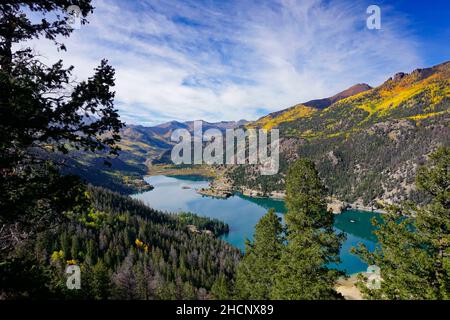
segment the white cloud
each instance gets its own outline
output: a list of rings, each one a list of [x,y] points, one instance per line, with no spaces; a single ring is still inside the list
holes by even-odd
[[[412,69],[420,64],[414,41],[403,23],[391,9],[382,7],[382,29],[378,31],[365,29],[366,4],[349,1],[326,2],[317,0],[257,2],[244,1],[208,3],[193,1],[147,1],[143,2],[95,1],[96,9],[90,19],[90,24],[75,31],[70,39],[65,40],[68,53],[57,53],[48,42],[41,40],[35,43],[36,49],[52,61],[62,57],[67,64],[73,64],[80,79],[87,77],[104,56],[116,69],[116,102],[123,119],[133,123],[153,123],[173,119],[180,120],[203,119],[210,121],[224,120],[253,119],[261,115],[261,109],[275,111],[309,99],[327,97],[356,83],[367,82],[372,85],[379,84],[394,72]]]

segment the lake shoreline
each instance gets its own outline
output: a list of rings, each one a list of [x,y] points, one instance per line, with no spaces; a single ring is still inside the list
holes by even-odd
[[[157,210],[174,213],[185,212],[192,212],[199,215],[217,219],[228,224],[230,229],[229,233],[220,238],[237,248],[244,250],[246,239],[252,239],[254,228],[261,217],[265,215],[270,208],[274,208],[281,218],[286,211],[285,203],[279,199],[246,196],[238,192],[234,192],[228,199],[201,195],[196,190],[209,187],[210,182],[206,179],[192,175],[181,175],[168,175],[146,176],[146,181],[156,187],[151,191],[133,195],[133,198],[141,200],[148,205]],[[376,240],[372,236],[373,226],[371,222],[374,217],[380,218],[377,213],[369,212],[365,213],[355,210],[349,210],[335,216],[334,228],[348,234],[340,252],[341,263],[338,268],[350,276],[358,272],[363,272],[367,269],[367,265],[351,253],[350,249],[361,243],[365,244],[371,250],[376,246]]]
[[[175,168],[169,165],[165,166],[157,165],[159,166],[151,166],[148,171],[144,178],[146,177],[162,175],[171,176],[184,176],[182,175],[191,176],[200,176],[205,178],[209,180],[211,178],[215,179],[217,176],[216,170],[204,166],[194,167],[179,168]]]
[[[328,197],[328,209],[334,213],[339,214],[347,210],[354,210],[386,214],[386,211],[382,209],[366,206],[359,201],[351,203],[346,202],[332,197]],[[244,195],[250,197],[255,198],[279,200],[284,200],[285,196],[285,192],[273,192],[268,195],[260,195],[259,191],[247,188],[242,189],[244,190],[233,191],[235,192],[239,192]]]
[[[202,166],[197,168],[183,168],[159,167],[146,175],[144,178],[158,175],[175,176],[192,176],[203,177],[207,180],[213,179],[208,188],[195,189],[197,192],[203,196],[225,199],[235,194],[239,193],[250,198],[261,199],[269,199],[283,201],[285,197],[285,192],[278,192],[274,191],[269,194],[263,195],[260,191],[248,188],[233,188],[229,181],[216,171]],[[352,203],[346,202],[332,197],[328,197],[327,208],[335,214],[340,214],[345,211],[351,210],[355,210],[375,213],[386,214],[386,211],[382,209],[366,206],[360,200]]]

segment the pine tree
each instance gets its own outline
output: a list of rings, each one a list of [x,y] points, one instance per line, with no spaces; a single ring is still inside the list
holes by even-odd
[[[300,159],[291,166],[288,173],[286,183],[286,203],[288,211],[285,216],[286,224],[287,244],[283,251],[271,296],[275,299],[333,299],[341,297],[334,289],[335,284],[341,272],[326,267],[330,263],[335,263],[339,261],[339,251],[344,238],[343,234],[336,235],[333,230],[334,215],[327,210],[325,198],[325,189],[312,162],[308,160]]]
[[[264,300],[269,299],[280,258],[283,244],[282,225],[279,218],[272,208],[267,214],[262,217],[255,227],[254,239],[253,243],[247,243],[246,253],[237,270],[236,277],[236,296],[240,299],[259,299]]]
[[[94,10],[90,0],[67,1],[62,0],[19,1],[5,0],[0,3],[0,168],[0,184],[2,188],[0,199],[0,253],[5,255],[17,245],[38,232],[49,228],[50,223],[56,224],[65,218],[63,212],[72,211],[86,203],[84,196],[85,186],[80,182],[78,177],[61,175],[54,152],[66,153],[70,150],[84,150],[88,152],[107,151],[111,155],[117,155],[118,147],[116,143],[120,139],[119,131],[123,126],[113,102],[115,93],[111,90],[115,82],[115,71],[104,59],[94,71],[94,74],[85,81],[75,82],[72,76],[73,66],[65,68],[61,60],[50,64],[44,63],[30,45],[31,41],[40,38],[45,38],[51,42],[60,50],[67,50],[60,41],[71,34],[73,30],[69,22],[70,17],[62,13],[71,4],[77,5],[80,10],[80,18],[83,25],[87,23],[87,16]]]
[[[195,289],[190,283],[186,282],[184,282],[182,290],[182,299],[187,300],[194,300],[197,298],[197,294]]]
[[[92,294],[95,299],[106,299],[110,297],[111,289],[111,279],[107,268],[100,258],[93,268],[93,277],[91,286],[92,288]]]
[[[429,163],[418,170],[416,182],[417,188],[426,194],[431,199],[427,205],[418,206],[407,202],[403,207],[391,206],[381,222],[373,221],[377,229],[376,234],[380,244],[379,249],[371,252],[364,246],[360,246],[356,251],[366,263],[377,265],[380,269],[381,282],[379,288],[367,287],[367,277],[360,277],[359,286],[367,299],[450,299],[450,147],[439,149],[430,156]]]
[[[224,274],[220,274],[219,276],[213,284],[211,288],[211,294],[213,299],[220,300],[225,300],[230,299],[231,294],[230,293],[230,286],[228,282],[229,281],[225,275]]]
[[[78,236],[77,235],[73,235],[72,238],[72,244],[70,252],[70,259],[75,259],[75,261],[78,257],[80,247],[79,240]]]
[[[114,287],[114,297],[118,299],[125,299],[127,300],[136,298],[136,276],[133,271],[134,257],[133,253],[130,251],[120,267],[113,276]]]

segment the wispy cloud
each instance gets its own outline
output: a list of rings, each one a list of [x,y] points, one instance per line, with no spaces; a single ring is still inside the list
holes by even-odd
[[[149,124],[173,119],[180,120],[203,119],[211,121],[224,120],[253,119],[268,111],[274,111],[310,99],[328,96],[356,83],[365,82],[375,86],[394,72],[412,69],[421,63],[414,40],[405,22],[398,18],[392,8],[382,7],[382,30],[367,30],[365,24],[367,3],[351,1],[288,0],[270,1],[117,1],[95,1],[96,10],[90,18],[90,24],[75,31],[72,37],[65,41],[69,52],[62,54],[65,63],[75,65],[77,75],[81,78],[88,76],[102,57],[108,58],[117,73],[116,102],[122,116],[126,122]],[[36,43],[36,48],[51,61],[61,56],[44,41]]]

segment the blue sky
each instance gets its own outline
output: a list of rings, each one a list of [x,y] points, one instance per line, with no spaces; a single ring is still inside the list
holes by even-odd
[[[330,96],[354,84],[363,82],[376,86],[398,71],[409,72],[416,68],[434,65],[450,59],[450,1],[423,1],[401,0],[394,1],[312,0],[276,0],[270,1],[228,0],[148,0],[142,1],[96,0],[94,14],[89,17],[89,24],[74,32],[71,38],[65,41],[68,53],[57,53],[45,39],[34,43],[35,47],[48,61],[55,61],[62,56],[66,64],[74,64],[78,79],[88,77],[101,58],[107,58],[116,69],[116,104],[123,119],[129,123],[149,125],[166,121],[202,119],[209,121],[252,119],[310,99]],[[371,3],[381,7],[381,30],[366,29],[367,8]]]
[[[396,10],[408,20],[408,24],[416,38],[418,45],[418,53],[421,57],[425,65],[429,66],[450,60],[450,1],[446,0],[421,1],[417,0],[399,0],[387,2],[395,6]]]

